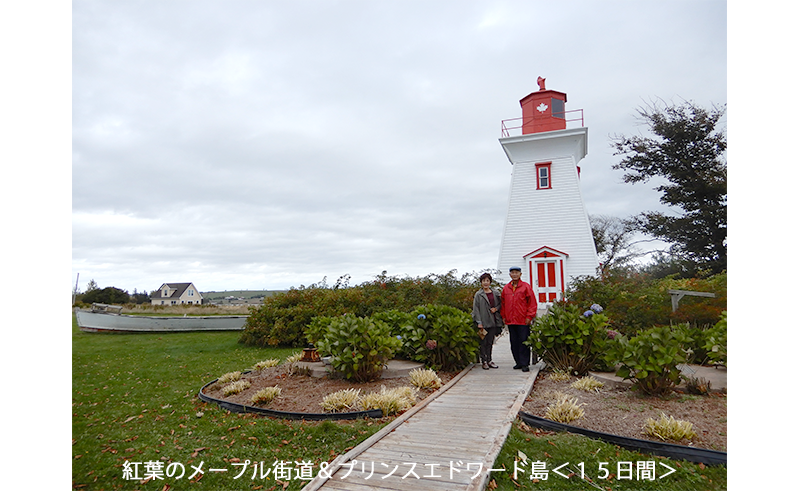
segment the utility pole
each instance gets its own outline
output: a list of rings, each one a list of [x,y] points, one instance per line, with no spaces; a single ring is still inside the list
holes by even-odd
[[[74,289],[73,288],[72,300],[72,304],[74,307],[75,303],[75,300],[77,292],[79,279],[79,273],[77,273],[76,283]]]

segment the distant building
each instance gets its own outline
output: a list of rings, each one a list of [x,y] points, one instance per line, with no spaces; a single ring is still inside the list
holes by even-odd
[[[154,291],[151,297],[151,301],[152,305],[170,305],[193,304],[201,304],[203,299],[201,294],[192,283],[164,283],[158,290]]]
[[[508,281],[508,269],[515,266],[523,269],[523,281],[529,282],[535,291],[541,307],[563,298],[565,290],[573,278],[586,275],[594,275],[599,264],[588,215],[580,191],[580,168],[578,164],[587,153],[587,128],[583,126],[583,110],[565,111],[566,93],[545,89],[544,78],[539,78],[539,91],[531,93],[520,101],[523,117],[503,122],[503,134],[500,143],[513,167],[508,207],[498,264],[502,280]],[[568,129],[567,122],[578,122],[580,127]],[[521,135],[511,135],[509,130],[521,131]]]

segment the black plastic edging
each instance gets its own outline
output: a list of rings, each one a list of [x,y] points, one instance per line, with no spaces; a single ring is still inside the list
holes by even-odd
[[[630,450],[657,455],[665,457],[710,465],[727,465],[727,452],[705,449],[619,436],[590,430],[556,422],[520,411],[517,415],[528,425],[552,431],[565,431],[582,435],[590,438],[604,441]]]
[[[285,419],[300,419],[317,421],[322,420],[347,420],[363,418],[380,418],[384,416],[381,409],[375,409],[364,411],[337,413],[297,413],[273,410],[224,401],[204,394],[203,390],[217,381],[219,379],[215,379],[202,387],[197,395],[202,401],[207,402],[216,403],[223,409],[237,413],[252,413],[267,416]]]

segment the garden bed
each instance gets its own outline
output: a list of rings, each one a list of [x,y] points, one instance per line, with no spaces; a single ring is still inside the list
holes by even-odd
[[[578,377],[572,377],[567,381],[557,381],[550,378],[548,374],[540,374],[531,393],[523,406],[522,410],[536,416],[545,417],[545,410],[552,400],[550,396],[555,392],[561,392],[577,399],[586,414],[581,418],[569,423],[570,425],[615,435],[654,441],[662,441],[657,438],[650,437],[641,432],[647,418],[658,419],[662,412],[668,416],[692,423],[697,437],[690,441],[668,442],[721,451],[727,451],[727,398],[725,393],[714,393],[704,396],[675,392],[664,398],[644,396],[633,389],[603,387],[597,391],[589,392],[569,387]]]
[[[241,405],[251,405],[250,400],[254,393],[262,389],[276,386],[281,389],[280,396],[267,405],[257,407],[289,413],[323,413],[320,404],[327,395],[344,389],[360,389],[362,395],[373,392],[380,392],[383,386],[387,389],[412,385],[408,377],[381,379],[372,382],[356,383],[348,380],[327,377],[317,378],[299,373],[288,374],[285,364],[242,374],[242,379],[250,382],[250,387],[242,392],[227,396],[223,395],[220,384],[213,384],[205,388],[203,393],[209,397]],[[436,372],[444,385],[458,373]],[[421,390],[417,394],[417,403],[435,391],[429,389]]]

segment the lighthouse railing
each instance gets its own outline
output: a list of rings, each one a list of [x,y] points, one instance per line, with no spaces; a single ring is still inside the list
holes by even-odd
[[[544,118],[534,117],[506,119],[501,121],[501,136],[505,137],[521,135],[523,126],[528,127],[535,127],[539,125],[543,126],[552,124],[552,118],[564,119],[568,127],[584,127],[584,116],[583,109],[569,110],[571,111],[556,112],[552,113],[551,117]]]

